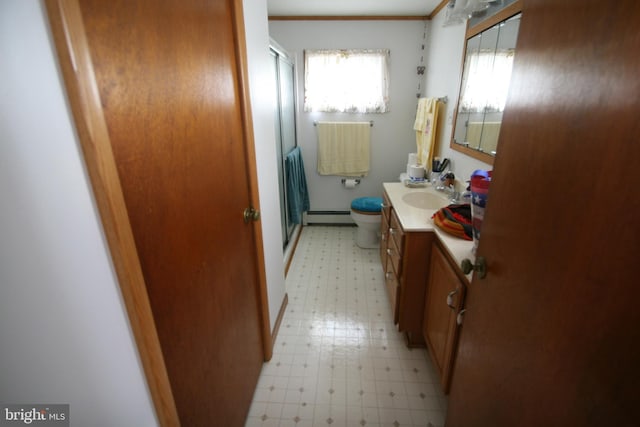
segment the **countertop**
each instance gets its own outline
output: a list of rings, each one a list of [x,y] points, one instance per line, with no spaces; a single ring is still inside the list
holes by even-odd
[[[434,213],[441,207],[447,206],[450,202],[444,193],[437,191],[428,183],[426,187],[416,188],[411,188],[406,186],[401,182],[392,182],[388,183],[383,183],[383,187],[387,194],[405,232],[434,232],[444,248],[448,251],[449,255],[457,262],[458,268],[463,259],[467,258],[474,262],[475,256],[472,251],[473,246],[473,242],[461,239],[446,233],[435,226],[431,218]],[[404,201],[403,197],[409,193],[425,194],[425,198],[429,195],[434,195],[440,198],[442,202],[438,208],[432,209],[427,209],[415,207]],[[472,273],[465,275],[470,283],[471,281]]]

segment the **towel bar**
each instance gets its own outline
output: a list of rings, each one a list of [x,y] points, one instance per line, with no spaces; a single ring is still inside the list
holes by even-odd
[[[372,120],[370,120],[369,123],[371,127],[373,127],[374,121]],[[315,126],[317,126],[318,122],[319,121],[314,121],[313,124]],[[340,122],[335,122],[338,123],[342,123]]]

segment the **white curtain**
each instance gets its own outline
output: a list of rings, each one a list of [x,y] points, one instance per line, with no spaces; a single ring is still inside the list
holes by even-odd
[[[515,51],[513,49],[496,51],[491,50],[469,53],[466,59],[464,75],[468,76],[462,89],[461,110],[465,112],[500,112],[504,110],[509,87]]]
[[[304,112],[311,112],[383,113],[389,111],[389,74],[388,70],[389,54],[389,49],[370,49],[368,50],[305,50],[305,89]]]

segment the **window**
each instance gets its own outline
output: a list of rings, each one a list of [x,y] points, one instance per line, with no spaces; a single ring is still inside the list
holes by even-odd
[[[503,112],[509,88],[515,50],[509,49],[495,52],[491,50],[469,53],[465,63],[467,79],[466,83],[463,87],[460,108],[462,112]]]
[[[378,49],[374,50],[305,50],[305,89],[304,112],[338,112],[361,113],[383,113],[389,111],[388,92],[389,80],[388,65],[390,53],[388,49]]]

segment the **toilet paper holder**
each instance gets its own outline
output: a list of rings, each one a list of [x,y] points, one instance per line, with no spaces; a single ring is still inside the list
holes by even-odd
[[[343,178],[342,180],[341,178],[342,185],[347,189],[353,189],[358,185],[360,184],[360,179],[351,179]]]

